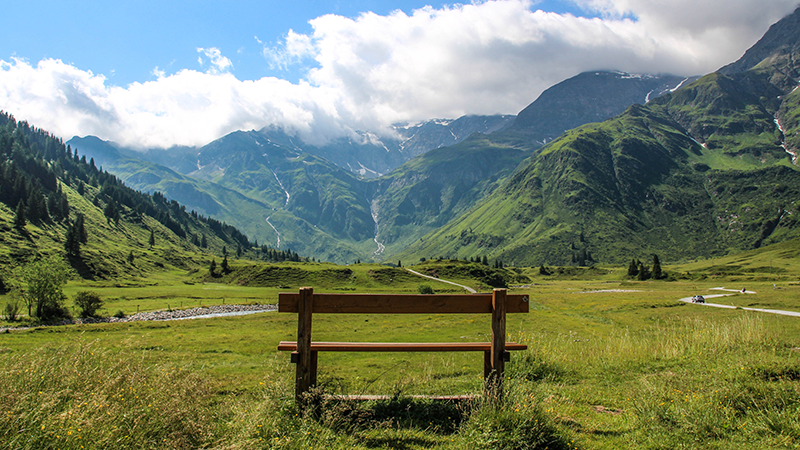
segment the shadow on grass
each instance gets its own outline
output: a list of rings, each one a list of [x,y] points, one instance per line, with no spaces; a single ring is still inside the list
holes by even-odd
[[[363,445],[369,448],[387,448],[399,450],[405,450],[421,448],[427,448],[435,446],[438,443],[434,440],[415,437],[406,437],[388,438],[382,437],[380,438],[366,438],[362,440]]]
[[[354,399],[327,395],[320,389],[308,393],[304,414],[317,420],[338,431],[355,432],[371,429],[377,426],[384,427],[423,430],[434,433],[447,435],[456,432],[463,421],[469,416],[473,401],[469,399],[450,399],[446,400],[395,396],[386,399],[370,400]]]

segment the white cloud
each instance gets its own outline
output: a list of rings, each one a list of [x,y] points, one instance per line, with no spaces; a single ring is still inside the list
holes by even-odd
[[[315,47],[310,36],[296,33],[290,29],[283,41],[276,46],[270,47],[264,46],[262,52],[273,70],[287,70],[289,66],[303,61],[304,59],[315,56]],[[263,42],[256,38],[256,42],[263,45]]]
[[[269,77],[256,80],[239,80],[230,73],[233,64],[216,48],[197,48],[203,72],[185,69],[171,75],[155,67],[155,80],[122,87],[110,85],[106,78],[51,58],[34,64],[16,59],[0,62],[0,108],[63,137],[92,134],[124,144],[145,147],[204,144],[231,131],[275,124],[293,128],[305,139],[319,141],[357,130],[384,132],[392,122],[475,114],[516,113],[536,98],[545,88],[583,71],[604,69],[685,75],[707,73],[737,59],[775,21],[793,10],[795,0],[672,0],[573,0],[577,5],[600,14],[601,18],[587,18],[537,11],[529,0],[500,0],[437,8],[426,7],[408,14],[397,11],[383,17],[369,12],[352,19],[330,14],[310,21],[314,31],[308,35],[289,31],[277,47],[264,47],[263,55],[276,69],[315,60],[304,81],[296,83]]]
[[[226,57],[222,56],[221,52],[218,48],[213,47],[209,48],[197,48],[197,52],[203,54],[209,59],[210,67],[206,72],[212,74],[227,73],[232,67],[232,62]],[[201,66],[205,66],[203,58],[198,56],[198,61]]]

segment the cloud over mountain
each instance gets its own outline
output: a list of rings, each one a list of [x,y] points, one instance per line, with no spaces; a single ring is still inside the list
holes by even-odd
[[[541,11],[529,0],[503,0],[416,10],[409,14],[399,11],[384,15],[365,13],[353,18],[328,14],[311,20],[312,33],[302,34],[287,30],[282,48],[265,48],[263,55],[276,68],[301,63],[314,63],[302,81],[294,83],[272,77],[250,80],[237,80],[232,62],[215,47],[197,47],[202,71],[185,68],[170,74],[155,68],[153,80],[114,87],[105,77],[53,58],[34,63],[17,59],[0,62],[0,108],[63,136],[92,134],[124,144],[151,147],[204,144],[228,132],[277,124],[293,129],[304,139],[318,142],[358,130],[386,133],[390,123],[474,114],[517,113],[548,87],[582,71],[608,69],[652,73],[669,72],[684,75],[708,73],[738,58],[772,23],[793,10],[795,0],[759,0],[707,1],[677,0],[667,6],[644,0],[576,0],[589,17]]]

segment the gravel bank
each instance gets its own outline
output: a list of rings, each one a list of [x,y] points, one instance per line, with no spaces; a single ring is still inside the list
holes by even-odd
[[[65,320],[52,326],[79,324],[109,323],[143,321],[155,321],[174,320],[247,314],[272,311],[277,311],[277,305],[263,304],[257,305],[216,305],[205,307],[200,307],[182,310],[169,310],[142,312],[121,318],[113,317],[94,318]],[[14,328],[0,327],[0,332],[4,332],[7,330],[21,330],[27,328]]]

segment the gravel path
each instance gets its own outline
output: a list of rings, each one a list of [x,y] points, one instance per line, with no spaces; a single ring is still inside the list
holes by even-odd
[[[714,303],[693,303],[692,298],[690,297],[678,299],[680,301],[697,305],[729,309],[737,309],[781,315],[800,317],[800,312],[792,311],[768,309],[745,307],[739,307],[731,305],[727,305]],[[728,289],[722,287],[712,288],[710,290],[724,291],[737,293],[739,294],[756,294],[756,291],[745,291],[744,293],[740,290]],[[737,294],[713,294],[704,296],[705,299],[726,297]]]
[[[200,307],[182,310],[168,310],[142,312],[121,318],[113,317],[96,318],[65,320],[52,326],[79,324],[110,323],[144,321],[159,321],[193,319],[231,316],[251,314],[278,310],[276,305],[260,304],[258,305],[214,305],[206,307]],[[4,332],[7,330],[23,330],[31,327],[16,328],[0,327],[0,332]]]
[[[417,272],[413,270],[406,268],[407,271],[415,275],[429,279],[435,281],[457,286],[462,288],[471,293],[476,293],[476,290],[470,287],[455,283],[455,282],[444,280]]]

